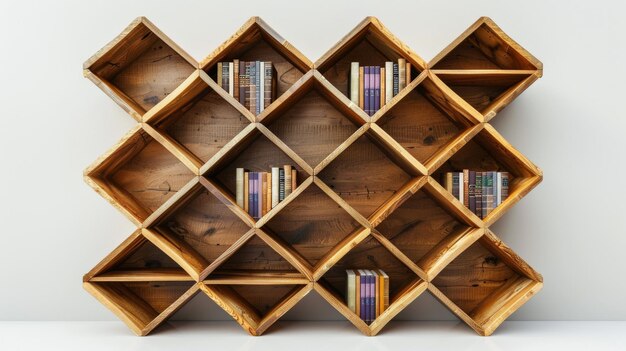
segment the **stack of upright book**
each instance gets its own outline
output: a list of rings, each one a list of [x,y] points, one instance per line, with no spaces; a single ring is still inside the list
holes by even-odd
[[[275,92],[276,86],[274,81],[275,71],[270,61],[254,61],[248,62],[235,59],[231,62],[219,62],[217,65],[217,84],[221,87],[255,115],[260,113],[269,106],[275,97]]]
[[[485,218],[508,197],[510,177],[508,172],[498,172],[494,171],[488,172],[474,171],[465,169],[461,172],[447,172],[444,176],[444,187],[454,196],[481,219]]]
[[[389,61],[385,63],[385,67],[375,66],[359,66],[359,62],[352,62],[350,72],[349,96],[352,102],[356,104],[369,115],[373,115],[411,82],[411,64],[404,59],[400,58],[397,63]]]
[[[270,172],[249,172],[242,168],[236,168],[236,199],[237,205],[244,209],[252,218],[259,219],[275,207],[295,190],[297,186],[297,170],[289,164],[282,167],[272,167]]]
[[[369,325],[372,322],[389,307],[389,276],[383,271],[379,269],[372,270],[362,269],[350,269],[345,271],[347,276],[346,291],[346,303],[347,307]]]

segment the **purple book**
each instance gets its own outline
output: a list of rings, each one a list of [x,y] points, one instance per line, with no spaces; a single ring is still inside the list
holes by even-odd
[[[262,180],[263,174],[264,173],[261,172],[257,173],[257,200],[258,198],[257,204],[258,202],[257,209],[257,217],[260,218],[262,217],[262,207],[264,199],[263,198],[263,185]]]
[[[380,108],[380,67],[376,66],[375,68],[374,81],[374,108],[372,114],[375,114]]]
[[[253,186],[254,182],[253,180],[254,172],[249,172],[248,181],[248,214],[253,217]]]
[[[375,112],[374,93],[375,95],[375,66],[370,66],[370,74],[369,78],[370,90],[370,96],[369,101],[370,109],[369,114],[370,116],[374,114]]]
[[[369,296],[370,300],[370,306],[369,310],[370,314],[370,318],[369,319],[370,323],[374,321],[376,316],[375,311],[376,306],[375,304],[376,296],[375,285],[376,287],[375,278],[376,280],[375,274],[373,270],[370,270],[370,292]]]
[[[369,99],[370,91],[369,78],[370,74],[370,70],[369,66],[364,66],[364,110],[366,114],[370,115],[370,97]]]
[[[366,278],[365,271],[363,270],[359,270],[360,274],[360,313],[359,317],[363,320],[365,321],[366,317],[365,316],[366,309],[365,307],[365,303],[367,291],[368,289],[366,288],[367,284],[366,283],[367,279]]]

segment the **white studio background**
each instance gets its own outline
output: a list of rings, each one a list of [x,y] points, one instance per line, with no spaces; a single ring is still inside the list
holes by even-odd
[[[199,61],[239,28],[250,16],[259,15],[309,58],[315,61],[367,15],[375,15],[396,35],[428,61],[479,17],[490,16],[512,37],[544,63],[544,75],[493,121],[494,126],[517,148],[544,171],[544,181],[491,228],[545,277],[545,288],[511,318],[518,320],[626,320],[624,267],[626,187],[619,185],[626,170],[626,122],[624,86],[626,80],[625,5],[620,1],[393,1],[220,1],[1,1],[0,6],[0,185],[0,320],[112,320],[116,317],[81,288],[81,277],[131,233],[134,225],[83,182],[82,171],[136,123],[83,75],[81,63],[112,39],[136,17],[144,14]],[[284,317],[288,319],[343,319],[313,291]],[[451,319],[455,318],[426,293],[399,315],[399,319]],[[227,315],[201,294],[175,316],[179,319],[229,319]]]

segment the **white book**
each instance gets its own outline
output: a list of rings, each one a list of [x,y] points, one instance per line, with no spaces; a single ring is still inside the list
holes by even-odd
[[[460,202],[463,203],[464,203],[464,176],[463,172],[459,172],[459,192],[458,197]]]
[[[237,205],[241,207],[242,208],[244,208],[244,169],[242,168],[237,168],[236,171],[236,199]]]
[[[260,104],[259,106],[261,113],[264,109],[265,93],[264,89],[265,85],[265,62],[261,60],[260,65],[260,73],[261,71],[260,78],[260,95],[259,93],[260,99]]]
[[[393,63],[394,62],[389,61],[385,62],[385,73],[386,71],[385,80],[385,103],[387,104],[393,97]]]
[[[354,270],[346,270],[347,277],[346,282],[346,303],[348,307],[352,312],[356,312],[356,275]]]
[[[502,198],[501,200],[502,184],[502,174],[501,172],[497,172],[496,175],[496,190],[495,203],[494,208],[500,205]]]
[[[359,104],[359,62],[351,62],[350,81],[350,100],[357,105]]]
[[[272,198],[271,203],[273,208],[277,206],[279,202],[279,168],[277,167],[272,167],[271,169],[272,177],[271,175],[272,183],[272,192],[271,196]]]
[[[229,67],[229,94],[232,96],[234,96],[234,66],[233,62],[230,62],[228,63]]]

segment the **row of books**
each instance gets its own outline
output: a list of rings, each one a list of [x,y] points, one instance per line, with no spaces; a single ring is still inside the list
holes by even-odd
[[[465,169],[461,172],[447,172],[444,177],[445,188],[474,213],[482,219],[488,216],[490,212],[502,203],[508,196],[509,178],[509,172],[497,172],[493,171],[487,172],[473,171]]]
[[[345,271],[347,276],[346,293],[346,304],[355,314],[368,324],[372,322],[389,307],[389,276],[383,271],[379,269],[374,270],[358,269],[350,269]]]
[[[258,114],[271,104],[274,98],[275,93],[274,70],[271,61],[241,61],[236,59],[231,62],[219,62],[217,65],[217,83],[226,91],[244,106],[252,112]]]
[[[351,62],[349,93],[350,99],[362,109],[370,116],[374,114],[410,83],[411,79],[411,64],[404,59],[400,58],[397,63],[389,61],[385,63],[385,67],[373,66],[359,66],[359,62]]]
[[[247,171],[243,168],[236,168],[236,199],[237,205],[244,209],[253,218],[258,219],[275,207],[295,190],[297,186],[297,172],[295,168],[289,165],[285,165],[282,167],[272,167],[270,172],[251,172]]]

